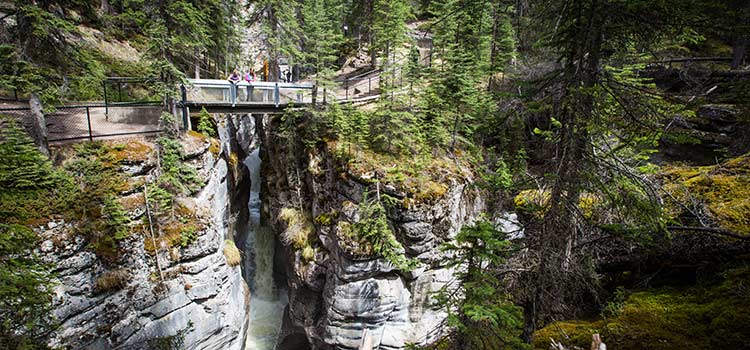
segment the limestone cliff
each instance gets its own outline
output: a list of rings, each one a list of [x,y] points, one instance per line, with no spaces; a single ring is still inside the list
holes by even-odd
[[[451,178],[445,185],[446,190],[429,200],[409,201],[410,194],[384,183],[382,189],[374,180],[340,169],[326,147],[309,148],[279,138],[279,119],[265,118],[262,136],[266,200],[266,209],[283,243],[290,230],[312,230],[304,249],[295,242],[284,242],[284,253],[289,290],[289,302],[279,343],[279,349],[358,349],[366,332],[375,349],[403,349],[406,344],[424,344],[435,340],[440,334],[445,314],[430,307],[431,294],[451,282],[453,269],[445,267],[443,253],[438,249],[441,242],[452,239],[464,224],[473,220],[486,208],[479,191],[473,187],[471,176]],[[384,258],[375,254],[357,254],[341,233],[337,222],[356,222],[360,214],[355,203],[361,202],[366,191],[373,195],[380,191],[399,204],[387,206],[388,223],[407,256],[418,260],[418,267],[410,272],[399,271]],[[294,208],[297,218],[289,220],[289,208]]]
[[[206,184],[195,196],[180,199],[180,206],[194,213],[193,219],[202,221],[201,228],[188,243],[166,247],[161,242],[149,245],[151,239],[147,232],[133,233],[119,242],[119,257],[115,263],[104,263],[89,249],[84,239],[73,234],[71,223],[51,222],[38,229],[44,241],[39,249],[48,262],[56,266],[57,284],[54,301],[55,315],[61,326],[50,345],[74,349],[142,349],[167,347],[190,349],[242,349],[246,326],[246,305],[249,295],[238,264],[231,266],[225,257],[225,240],[233,238],[235,227],[230,219],[239,208],[232,208],[237,182],[226,161],[206,138],[188,135],[181,140],[186,150],[185,161],[195,166]],[[147,222],[142,183],[152,176],[157,164],[154,146],[147,141],[138,141],[147,150],[141,159],[124,159],[121,168],[133,186],[119,198],[133,223]]]

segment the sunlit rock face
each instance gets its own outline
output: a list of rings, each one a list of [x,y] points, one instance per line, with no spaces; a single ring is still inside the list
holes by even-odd
[[[350,255],[338,240],[335,225],[316,225],[317,248],[314,259],[310,261],[303,258],[299,250],[284,245],[289,291],[289,303],[284,314],[285,319],[278,345],[278,349],[359,349],[366,334],[375,349],[404,349],[407,344],[426,344],[436,341],[446,329],[440,325],[447,315],[443,311],[432,308],[432,293],[439,290],[453,279],[454,270],[446,266],[446,256],[438,249],[442,243],[453,239],[461,228],[475,219],[486,208],[481,196],[470,183],[454,181],[448,184],[448,191],[432,202],[388,209],[388,222],[408,257],[418,259],[420,265],[411,272],[399,271],[382,258]],[[356,206],[350,204],[360,202],[367,185],[351,177],[341,176],[329,156],[324,153],[315,155],[295,154],[291,145],[275,141],[274,120],[266,120],[264,128],[267,147],[264,160],[272,164],[264,165],[265,183],[269,190],[268,206],[272,217],[278,217],[281,208],[293,201],[300,192],[304,198],[303,202],[311,207],[313,218],[325,213],[338,212],[338,220],[352,220],[358,215]],[[277,220],[277,231],[282,232],[286,228],[283,220]],[[380,189],[386,194],[390,189],[384,187]]]
[[[227,163],[222,157],[209,151],[208,140],[188,136],[186,150],[190,161],[205,180],[206,186],[193,197],[185,200],[181,203],[204,216],[205,224],[194,242],[183,248],[161,248],[157,254],[145,250],[144,243],[147,238],[140,234],[132,234],[120,242],[120,257],[118,263],[106,265],[89,250],[82,238],[70,234],[70,224],[62,222],[53,222],[40,229],[40,235],[44,240],[39,249],[42,256],[56,267],[57,281],[54,302],[54,313],[61,326],[50,341],[50,345],[69,349],[146,349],[177,345],[185,349],[241,349],[244,343],[249,292],[239,266],[228,266],[223,250],[225,239],[232,239],[233,233],[229,222],[231,198],[235,190]],[[130,164],[122,169],[134,180],[144,179],[156,166],[154,158],[140,164]],[[121,285],[107,290],[97,290],[97,284],[101,277],[116,270],[123,275]],[[144,206],[138,206],[127,213],[134,220],[145,220]],[[125,196],[142,199],[143,192],[135,191]],[[157,256],[162,272],[156,265]]]

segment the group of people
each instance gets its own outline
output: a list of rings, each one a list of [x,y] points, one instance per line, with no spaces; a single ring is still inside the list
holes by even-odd
[[[257,81],[257,76],[254,70],[251,68],[242,74],[235,70],[229,75],[227,79],[230,83],[230,100],[234,108],[237,100],[237,93],[238,85],[243,81],[248,82],[246,97],[245,101],[252,102],[254,89],[253,83]],[[292,82],[292,72],[288,69],[283,72],[279,71],[279,77],[282,82]]]
[[[242,81],[248,82],[247,88],[246,101],[252,101],[253,95],[254,87],[252,83],[258,80],[256,74],[253,69],[249,69],[244,75],[241,75],[235,70],[231,73],[227,79],[230,83],[230,99],[233,107],[235,106],[237,98],[237,85]]]

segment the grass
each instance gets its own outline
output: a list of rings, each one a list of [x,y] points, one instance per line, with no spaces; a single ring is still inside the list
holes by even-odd
[[[281,238],[282,242],[287,245],[291,245],[296,249],[302,249],[311,246],[311,237],[314,232],[314,227],[310,218],[299,210],[294,208],[284,207],[279,214],[279,219],[283,220],[287,225],[287,229],[282,233]]]
[[[350,143],[334,141],[327,141],[329,152],[336,154],[344,172],[355,177],[373,182],[379,179],[383,185],[391,185],[398,191],[406,193],[412,203],[431,203],[443,197],[448,192],[449,184],[460,179],[462,183],[467,179],[471,179],[473,172],[470,163],[461,156],[454,160],[446,155],[435,156],[428,154],[420,154],[406,157],[375,152]]]
[[[227,262],[227,264],[233,267],[238,265],[242,262],[241,253],[232,240],[226,239],[224,243],[223,253]]]

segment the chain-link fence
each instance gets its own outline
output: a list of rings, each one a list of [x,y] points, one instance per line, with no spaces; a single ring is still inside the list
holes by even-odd
[[[161,115],[165,110],[161,104],[153,103],[130,103],[126,104],[98,104],[67,106],[56,107],[56,111],[45,114],[45,118],[49,143],[62,141],[104,138],[120,136],[158,133],[163,131],[160,122]],[[13,107],[11,108],[0,108],[0,115],[4,115],[16,120],[20,124],[30,130],[32,118],[30,107]]]

